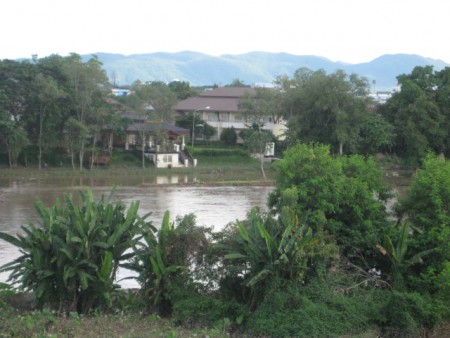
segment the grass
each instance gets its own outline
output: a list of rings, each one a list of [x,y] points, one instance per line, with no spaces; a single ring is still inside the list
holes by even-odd
[[[51,178],[54,180],[68,178],[90,178],[97,179],[123,177],[134,178],[138,181],[144,178],[150,180],[158,176],[187,175],[196,178],[195,184],[251,185],[264,184],[271,184],[275,171],[271,163],[264,163],[267,178],[265,181],[262,175],[259,161],[249,157],[239,156],[214,156],[214,157],[199,155],[197,159],[198,163],[197,167],[164,169],[156,169],[151,163],[147,163],[145,170],[141,166],[141,162],[129,153],[119,153],[113,156],[113,158],[108,166],[96,166],[92,170],[85,168],[81,171],[77,169],[73,170],[71,166],[67,165],[60,167],[47,167],[39,171],[37,166],[19,167],[15,169],[9,169],[6,165],[0,166],[0,178],[35,178],[40,179]]]
[[[155,314],[144,313],[134,298],[125,296],[124,300],[126,305],[119,306],[114,312],[94,312],[87,316],[73,312],[66,314],[59,314],[55,311],[45,310],[38,311],[33,309],[31,294],[16,293],[6,284],[0,283],[0,337],[81,337],[85,338],[110,337],[216,337],[230,337],[228,331],[231,325],[226,325],[227,321],[221,321],[213,327],[198,327],[177,325],[169,319],[162,318]]]
[[[3,309],[0,326],[0,337],[81,337],[85,338],[110,337],[198,337],[231,337],[224,328],[219,326],[214,328],[186,327],[176,325],[168,319],[161,318],[155,315],[144,315],[137,313],[120,313],[116,314],[96,313],[89,316],[82,316],[75,313],[71,313],[65,316],[60,316],[53,312],[43,311],[19,312],[11,309],[6,311]]]

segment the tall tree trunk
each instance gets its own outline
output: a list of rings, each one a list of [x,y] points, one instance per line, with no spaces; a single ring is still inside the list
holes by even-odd
[[[263,154],[260,153],[260,162],[261,170],[264,180],[266,180],[266,176],[264,168],[264,163],[263,158],[264,158]]]
[[[262,144],[260,144],[260,162],[261,170],[264,180],[266,180],[266,176],[264,168],[264,161],[263,163],[264,155],[263,151],[262,147],[263,148]],[[260,130],[259,133],[261,133]]]
[[[13,165],[12,156],[13,156],[10,150],[9,151],[9,146],[8,149],[8,155],[9,165],[10,169],[13,169]]]
[[[43,116],[41,115],[39,119],[39,126],[38,145],[38,169],[41,170],[42,168],[42,150],[43,124]]]
[[[109,133],[108,148],[109,156],[112,156],[113,144],[113,133],[111,132]]]
[[[343,154],[343,144],[341,141],[339,144],[339,155],[342,156]]]
[[[142,169],[145,169],[145,135],[142,131],[141,138],[141,144],[142,160]]]
[[[94,133],[93,143],[91,155],[90,168],[91,171],[93,169],[96,152],[95,150],[96,138],[96,133]]]
[[[85,142],[84,137],[83,137],[80,144],[79,157],[79,170],[81,171],[83,170],[83,166],[84,152]]]
[[[71,159],[72,169],[75,170],[75,166],[74,157],[75,156],[73,150],[71,150]]]
[[[266,175],[264,169],[264,164],[263,160],[264,156],[264,150],[263,148],[264,146],[265,149],[265,145],[263,146],[262,143],[263,142],[259,142],[260,144],[260,162],[261,170],[264,180],[266,180]],[[262,132],[261,131],[261,127],[259,123],[258,126],[258,132],[261,137]]]

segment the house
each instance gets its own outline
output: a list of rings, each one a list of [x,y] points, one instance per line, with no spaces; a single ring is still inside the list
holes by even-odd
[[[162,122],[149,121],[147,115],[140,115],[122,111],[121,115],[122,119],[127,120],[128,124],[125,129],[125,135],[121,136],[115,134],[111,128],[104,130],[102,139],[104,144],[108,144],[108,148],[117,147],[122,147],[126,150],[138,149],[141,150],[144,146],[144,155],[154,163],[157,168],[170,168],[190,166],[195,164],[195,160],[191,158],[184,152],[185,144],[185,136],[189,134],[189,130],[172,125],[168,123]]]
[[[179,102],[174,108],[175,118],[188,114],[195,113],[210,125],[215,128],[215,133],[210,140],[219,140],[221,132],[225,128],[234,128],[238,134],[240,130],[248,129],[251,123],[247,120],[243,110],[239,108],[239,103],[241,99],[247,95],[255,97],[257,93],[256,88],[244,87],[220,87],[202,92],[198,96],[189,98]],[[263,129],[272,131],[273,134],[281,139],[286,129],[285,123],[277,118],[276,121],[273,117],[267,116],[264,121],[261,121],[263,125]]]

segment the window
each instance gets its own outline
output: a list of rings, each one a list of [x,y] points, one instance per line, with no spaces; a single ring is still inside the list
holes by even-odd
[[[220,116],[220,120],[223,122],[229,122],[230,113],[221,113]]]
[[[211,122],[218,122],[218,115],[215,113],[209,113],[208,116],[208,121]]]
[[[172,163],[172,155],[163,155],[163,162],[166,163]]]

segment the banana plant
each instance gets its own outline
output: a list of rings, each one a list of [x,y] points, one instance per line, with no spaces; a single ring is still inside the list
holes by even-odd
[[[228,267],[230,271],[234,271],[244,276],[242,284],[250,289],[249,303],[252,308],[255,304],[255,295],[264,290],[264,282],[274,276],[286,279],[301,278],[306,271],[308,259],[306,253],[309,247],[314,245],[315,241],[310,228],[303,224],[299,224],[298,217],[279,217],[277,221],[268,216],[263,217],[255,210],[251,210],[246,224],[237,221],[236,226],[239,234],[224,247],[229,253],[224,256],[225,260],[232,262]],[[286,211],[285,215],[292,215]]]
[[[122,266],[138,273],[137,281],[141,284],[141,291],[146,299],[148,300],[149,304],[162,313],[170,312],[171,304],[169,298],[169,294],[172,288],[173,281],[177,279],[178,273],[187,267],[179,265],[174,261],[174,257],[171,257],[172,246],[176,243],[176,231],[173,223],[170,222],[170,214],[167,210],[164,215],[162,223],[156,235],[152,232],[147,233],[143,236],[142,241],[137,242],[133,247],[135,256],[131,262]]]
[[[24,290],[33,292],[39,305],[57,306],[60,311],[74,311],[87,312],[94,307],[111,305],[112,294],[117,290],[115,278],[118,266],[133,257],[134,252],[127,252],[147,234],[155,230],[147,220],[148,214],[142,217],[138,215],[139,202],[132,202],[127,211],[123,202],[111,203],[114,189],[107,199],[102,195],[96,203],[92,191],[80,192],[81,202],[75,205],[71,195],[64,195],[64,207],[59,199],[48,209],[38,199],[34,204],[40,218],[39,227],[31,223],[22,227],[24,235],[19,234],[15,237],[5,233],[0,233],[0,238],[18,247],[22,255],[13,261],[3,266],[1,271],[11,271],[9,279]]]
[[[423,257],[433,252],[435,249],[425,250],[420,252],[406,259],[406,255],[408,250],[408,246],[410,231],[410,227],[407,222],[403,222],[400,230],[399,239],[395,246],[394,245],[390,237],[386,235],[384,238],[383,245],[377,244],[377,247],[383,255],[387,257],[391,263],[393,286],[394,289],[402,290],[405,288],[404,275],[407,271],[409,267],[415,264],[423,262]]]

